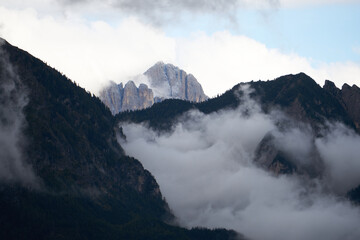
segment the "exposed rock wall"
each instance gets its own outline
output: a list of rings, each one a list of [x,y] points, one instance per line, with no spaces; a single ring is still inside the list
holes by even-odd
[[[351,86],[347,85],[349,84],[344,84],[341,89],[341,90],[336,87],[334,83],[328,80],[327,79],[324,86],[324,90],[325,90],[337,98],[337,99],[342,105],[346,111],[347,113],[354,123],[357,130],[360,132],[360,107],[359,109],[360,101],[360,88],[355,85]]]
[[[99,97],[114,115],[122,111],[142,109],[152,106],[154,103],[159,102],[165,99],[172,98],[187,100],[193,102],[201,102],[207,100],[208,98],[204,93],[201,85],[192,74],[187,74],[186,72],[171,64],[165,64],[160,61],[144,73],[149,81],[150,89],[147,84],[141,83],[138,88],[133,81],[127,82],[123,88],[122,82],[118,85],[113,82],[106,88],[101,91]]]
[[[118,86],[116,83],[113,82],[112,81],[108,87],[103,89],[100,93],[100,97],[103,103],[109,108],[112,113],[112,114],[116,114],[121,108],[122,110],[123,89],[123,85],[121,82]]]
[[[145,84],[140,84],[138,89],[133,81],[130,81],[123,86],[122,82],[118,85],[113,82],[112,81],[111,85],[104,89],[100,93],[100,98],[106,106],[108,106],[112,113],[114,115],[122,111],[131,110],[143,109],[151,106],[154,104],[154,100],[153,91]]]
[[[163,62],[159,62],[145,72],[144,75],[148,77],[150,82],[151,87],[159,90],[162,94],[164,98],[174,98],[186,100],[194,102],[200,102],[208,99],[203,90],[201,86],[196,79],[192,74],[187,74],[186,72],[171,64],[164,64]]]

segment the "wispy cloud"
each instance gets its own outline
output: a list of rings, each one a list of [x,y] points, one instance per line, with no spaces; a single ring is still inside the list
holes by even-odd
[[[133,18],[126,19],[116,26],[112,26],[102,21],[89,22],[76,19],[45,17],[40,17],[34,10],[9,10],[0,7],[0,23],[4,24],[1,34],[7,41],[28,51],[62,72],[88,90],[95,93],[110,80],[118,82],[128,80],[135,76],[144,72],[157,61],[162,60],[168,62],[174,62],[175,40],[166,36],[165,34],[151,26],[143,24]]]
[[[0,41],[0,182],[11,183],[18,182],[27,186],[37,186],[35,175],[31,167],[27,162],[23,154],[24,148],[26,144],[26,139],[23,134],[24,127],[26,126],[26,123],[23,111],[28,102],[26,91],[14,69],[8,60],[6,53],[2,50]]]
[[[323,138],[316,139],[316,146],[321,156],[325,163],[326,169],[325,177],[326,177],[334,191],[343,194],[356,187],[360,184],[360,178],[359,174],[360,168],[360,163],[359,159],[360,153],[360,136],[351,130],[340,124],[329,124],[330,131],[325,132]]]

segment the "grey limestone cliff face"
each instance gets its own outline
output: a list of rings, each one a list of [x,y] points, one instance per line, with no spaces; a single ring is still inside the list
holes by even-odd
[[[154,102],[154,98],[152,90],[148,88],[146,84],[140,84],[138,89],[133,81],[130,81],[125,84],[124,88],[121,82],[118,86],[116,83],[112,82],[107,88],[103,89],[100,93],[100,98],[106,106],[108,106],[113,115],[114,115],[122,111],[142,109],[152,106]]]
[[[154,97],[153,92],[151,89],[150,90],[146,84],[140,84],[138,90],[138,94],[140,102],[139,103],[139,107],[142,108],[147,108],[153,105],[154,103]]]
[[[99,97],[107,107],[108,106],[111,111],[114,115],[122,111],[143,109],[151,106],[155,103],[169,98],[173,98],[191,101],[192,102],[201,102],[207,100],[208,98],[204,93],[201,85],[192,74],[187,74],[186,72],[171,64],[165,64],[162,62],[158,62],[144,73],[148,80],[149,86],[143,83],[141,83],[138,88],[133,81],[127,82],[124,87],[122,83],[118,84],[113,82],[101,91]]]
[[[162,98],[176,98],[190,101],[195,102],[200,102],[208,99],[203,90],[201,86],[196,79],[192,74],[187,74],[186,72],[171,64],[164,64],[163,62],[159,62],[145,72],[144,75],[148,77],[152,88],[157,89]]]
[[[112,113],[112,114],[116,114],[120,108],[121,109],[122,109],[123,89],[123,85],[121,82],[118,86],[116,83],[112,82],[111,81],[110,85],[103,89],[99,94],[100,98],[105,105],[109,108]]]

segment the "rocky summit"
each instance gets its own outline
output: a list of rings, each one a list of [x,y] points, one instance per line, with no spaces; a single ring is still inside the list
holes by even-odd
[[[167,99],[172,98],[185,100],[193,102],[201,102],[208,99],[203,90],[201,85],[192,74],[187,74],[186,72],[171,64],[166,64],[162,62],[158,62],[144,73],[144,75],[148,81],[148,85],[142,82],[137,88],[133,81],[128,81],[124,87],[123,83],[118,84],[111,82],[109,86],[103,89],[100,93],[99,97],[103,102],[111,111],[114,115],[122,111],[143,109],[151,106],[155,103]]]
[[[354,123],[357,130],[360,131],[360,108],[358,107],[360,103],[360,88],[355,85],[351,86],[351,88],[348,84],[344,84],[341,89],[338,89],[332,81],[326,80],[324,87],[324,90],[326,90],[338,100],[346,111],[351,119]]]

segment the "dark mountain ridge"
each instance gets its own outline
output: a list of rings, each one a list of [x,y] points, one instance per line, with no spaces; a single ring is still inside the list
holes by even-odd
[[[340,123],[359,133],[359,90],[357,86],[350,87],[346,84],[338,90],[332,82],[328,81],[322,89],[316,82],[304,73],[294,75],[286,75],[271,81],[260,81],[238,84],[220,96],[201,103],[192,103],[176,100],[169,100],[156,104],[152,108],[140,111],[122,113],[116,116],[118,122],[127,122],[144,123],[156,131],[171,131],[176,122],[186,117],[185,113],[190,110],[197,110],[205,114],[235,109],[244,102],[241,86],[248,85],[250,90],[249,96],[258,102],[264,113],[269,113],[275,110],[279,110],[287,116],[276,123],[281,130],[286,131],[290,128],[298,129],[315,137],[321,137],[325,130],[330,131],[332,123]],[[261,166],[276,174],[301,174],[311,178],[316,177],[323,178],[324,170],[322,160],[315,148],[312,151],[308,157],[311,165],[300,165],[294,161],[275,144],[273,135],[269,132],[259,143],[255,153],[255,161]],[[348,194],[352,200],[358,201],[360,185]]]
[[[324,89],[337,99],[346,111],[351,119],[355,125],[356,128],[359,132],[360,126],[360,110],[359,106],[360,104],[360,88],[355,85],[351,86],[351,87],[347,84],[343,85],[341,90],[337,88],[336,88],[335,84],[328,80],[326,80],[324,87]]]
[[[14,81],[15,87],[0,100],[1,108],[16,98],[16,89],[24,89],[23,93],[27,101],[23,108],[19,109],[24,115],[24,124],[21,128],[23,141],[27,143],[19,149],[22,156],[21,163],[31,166],[31,170],[36,177],[35,181],[21,182],[16,176],[8,181],[0,178],[0,239],[228,239],[236,234],[231,231],[198,229],[188,230],[168,225],[163,220],[171,220],[173,216],[161,194],[159,187],[151,173],[144,169],[140,162],[126,155],[116,139],[117,132],[116,122],[111,113],[98,98],[78,86],[63,75],[27,53],[3,41],[0,54],[0,83],[2,91],[8,90],[7,85],[10,75],[20,81]],[[6,123],[16,120],[2,115],[1,124],[7,127],[13,125]],[[12,164],[11,159],[6,163]]]
[[[338,121],[343,123],[352,128],[355,128],[355,124],[349,116],[349,113],[334,96],[327,91],[325,87],[321,88],[316,82],[304,73],[300,73],[295,75],[289,75],[278,78],[273,81],[260,82],[260,81],[251,83],[251,86],[255,91],[254,95],[259,98],[264,109],[267,111],[274,106],[279,106],[290,116],[300,121],[306,122],[311,124],[311,126],[317,129],[319,124],[323,124],[327,121]]]
[[[350,117],[352,111],[344,106],[326,87],[322,88],[312,79],[304,73],[300,73],[295,75],[288,75],[280,77],[271,81],[260,81],[238,84],[223,94],[219,96],[200,103],[191,103],[179,100],[166,100],[163,102],[155,104],[153,108],[136,111],[129,111],[118,114],[116,117],[118,121],[148,122],[150,127],[157,129],[169,128],[176,117],[191,109],[196,109],[206,114],[222,110],[230,109],[234,109],[240,105],[242,93],[239,89],[241,85],[249,85],[253,92],[249,95],[259,102],[264,112],[268,112],[275,108],[280,108],[286,112],[289,116],[295,119],[309,123],[316,129],[326,121],[339,121],[350,127],[359,131],[360,129],[356,127],[356,118]],[[351,94],[357,94],[358,88],[354,86]],[[359,101],[357,98],[349,101]]]

